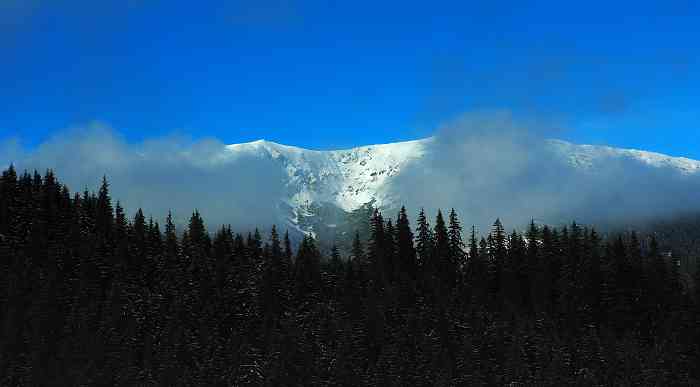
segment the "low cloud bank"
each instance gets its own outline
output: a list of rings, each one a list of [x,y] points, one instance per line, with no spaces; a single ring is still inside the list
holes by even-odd
[[[185,224],[194,209],[198,209],[212,227],[223,224],[231,224],[239,230],[246,230],[256,226],[269,227],[272,223],[281,223],[274,205],[284,192],[282,170],[271,160],[248,155],[225,157],[225,144],[213,139],[195,141],[183,137],[173,136],[148,140],[137,144],[128,143],[113,130],[101,125],[93,125],[87,128],[73,129],[59,134],[32,150],[23,150],[16,140],[7,141],[0,149],[0,161],[7,165],[13,161],[19,169],[44,171],[50,167],[72,191],[81,191],[87,186],[92,192],[98,188],[102,176],[106,175],[111,185],[111,193],[114,200],[119,200],[131,214],[139,207],[161,221],[171,209],[180,224]]]
[[[602,154],[593,160],[590,168],[574,167],[566,155],[562,156],[561,149],[549,141],[558,131],[536,123],[516,121],[509,112],[469,113],[439,129],[425,158],[409,166],[398,178],[391,190],[413,211],[423,206],[432,214],[439,208],[447,209],[454,207],[467,225],[475,224],[485,232],[498,216],[510,227],[522,227],[532,219],[540,222],[559,225],[574,221],[606,227],[615,227],[652,220],[658,217],[669,217],[680,213],[700,210],[700,174],[684,175],[674,168],[653,168],[639,160],[618,156]]]
[[[433,216],[438,208],[456,208],[465,226],[476,225],[485,233],[497,216],[509,227],[522,227],[532,220],[558,225],[573,221],[601,226],[618,226],[700,210],[700,174],[684,175],[674,168],[653,168],[635,159],[603,155],[594,160],[591,168],[575,168],[556,146],[546,140],[557,134],[538,123],[517,121],[507,111],[465,115],[439,129],[425,157],[408,165],[392,184],[391,193],[415,215],[422,206]],[[176,136],[157,138],[134,144],[128,142],[113,130],[102,124],[65,131],[33,149],[24,149],[16,139],[0,142],[0,162],[7,166],[11,161],[20,169],[44,171],[50,167],[72,191],[96,190],[103,175],[107,176],[112,186],[112,198],[119,199],[131,215],[139,207],[160,221],[172,209],[180,225],[185,224],[193,209],[199,209],[212,228],[227,223],[240,231],[277,224],[285,228],[287,209],[281,207],[280,199],[287,195],[285,184],[286,172],[276,160],[255,154],[227,154],[224,144],[214,139],[194,140]]]

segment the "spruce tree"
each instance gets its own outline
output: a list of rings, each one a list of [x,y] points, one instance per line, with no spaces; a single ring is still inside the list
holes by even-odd
[[[119,201],[117,201],[115,209],[115,239],[118,241],[125,240],[126,236],[127,236],[128,220],[126,219],[126,215]]]
[[[450,250],[450,264],[461,271],[464,270],[466,263],[466,255],[464,249],[465,248],[462,236],[462,226],[454,209],[452,208],[449,215],[448,237]]]
[[[109,193],[109,184],[107,181],[106,176],[103,176],[102,184],[99,190],[96,206],[96,229],[103,237],[109,240],[112,236],[112,232],[114,216],[111,200]]]
[[[283,253],[280,239],[275,225],[273,225],[270,234],[269,244],[266,243],[264,249],[265,265],[260,296],[260,306],[263,310],[264,322],[264,333],[268,339],[271,332],[287,303],[285,274],[283,264]]]
[[[542,256],[540,268],[542,275],[541,281],[537,281],[541,286],[540,301],[541,299],[542,309],[550,313],[554,312],[555,305],[557,304],[558,296],[557,286],[559,279],[561,260],[560,251],[558,250],[559,240],[558,231],[545,225],[542,230],[542,244],[541,246]]]
[[[204,221],[199,212],[195,210],[190,218],[187,233],[187,243],[184,243],[183,237],[183,251],[187,257],[189,265],[189,273],[192,283],[195,287],[193,297],[197,297],[194,305],[198,308],[203,308],[208,301],[215,282],[212,277],[213,267],[210,257],[210,238],[205,228]]]
[[[497,219],[492,226],[492,230],[488,237],[488,256],[487,269],[488,287],[491,299],[495,302],[501,296],[503,281],[503,267],[507,257],[506,236],[505,231],[500,219]]]
[[[360,237],[359,231],[356,231],[353,241],[351,254],[352,256],[351,263],[353,267],[361,273],[363,273],[367,270],[365,257],[364,250]]]
[[[476,226],[473,225],[472,228],[469,241],[469,257],[470,259],[474,259],[478,257],[479,253],[478,241],[476,231]]]
[[[414,246],[413,235],[405,207],[402,206],[396,222],[397,266],[397,277],[400,278],[404,277],[408,279],[416,279],[417,273],[416,251]]]
[[[135,272],[139,272],[144,262],[146,253],[146,230],[147,226],[145,217],[141,208],[139,208],[136,213],[133,220],[132,225],[130,228],[131,233],[130,237],[131,259],[132,270]]]
[[[342,282],[346,273],[345,270],[345,266],[342,260],[340,252],[337,246],[333,243],[330,253],[330,259],[328,263],[328,272],[326,276],[328,278],[328,282],[325,287],[332,292],[334,299],[339,299],[342,294],[343,285]]]
[[[375,209],[370,224],[370,236],[367,247],[367,255],[370,277],[372,281],[374,290],[378,290],[384,287],[386,278],[385,267],[386,252],[385,247],[386,238],[385,235],[385,227],[383,218],[379,210]]]
[[[525,240],[517,231],[513,230],[509,238],[508,258],[505,267],[507,278],[505,282],[509,298],[515,306],[524,310],[528,310],[530,306],[530,300],[529,295],[530,285],[527,273],[526,254],[527,250]]]
[[[221,291],[226,287],[226,282],[230,273],[233,264],[232,257],[234,246],[234,239],[230,225],[226,226],[222,226],[216,234],[212,244],[212,251],[215,268],[216,281],[218,290]]]
[[[280,266],[283,258],[283,252],[280,239],[277,230],[276,225],[273,225],[271,229],[270,236],[270,246],[271,250],[270,251],[273,262]]]
[[[476,226],[472,225],[469,241],[469,251],[466,270],[465,271],[465,277],[466,285],[473,291],[477,291],[483,287],[482,283],[485,274],[484,265],[479,249],[479,240],[477,239]]]
[[[623,331],[625,326],[631,322],[630,319],[632,295],[632,290],[631,286],[632,280],[630,276],[632,271],[630,265],[628,257],[627,248],[621,234],[615,240],[610,251],[613,270],[614,283],[614,287],[612,311],[612,324],[619,333]]]
[[[602,316],[601,305],[601,297],[600,290],[603,279],[602,260],[601,254],[600,237],[593,227],[588,234],[587,239],[587,245],[585,249],[585,260],[582,275],[584,279],[584,295],[587,306],[591,311],[593,320],[599,322]]]
[[[284,241],[284,248],[283,255],[285,263],[289,269],[291,267],[293,258],[293,252],[290,239],[288,229],[286,232],[285,230]]]
[[[158,285],[157,283],[163,279],[162,272],[165,266],[165,263],[163,259],[163,249],[164,245],[162,236],[158,222],[154,222],[150,217],[147,238],[147,251],[146,258],[147,266],[146,270],[147,278],[147,282],[152,288]]]
[[[486,306],[490,303],[492,303],[496,296],[498,282],[498,269],[495,264],[495,262],[492,258],[490,253],[491,235],[486,238],[482,237],[479,242],[479,246],[478,255],[479,257],[476,268],[480,268],[479,276],[475,276],[474,279],[479,282],[481,292],[476,296],[480,297],[479,304],[483,304]]]
[[[452,259],[452,254],[449,237],[446,225],[441,211],[438,210],[434,229],[433,233],[434,237],[434,247],[431,259],[427,267],[429,272],[449,288],[453,287],[455,283],[456,266]]]
[[[489,247],[493,250],[492,254],[496,257],[496,259],[501,261],[505,260],[507,252],[506,239],[507,239],[503,225],[500,220],[501,219],[496,219],[493,225],[491,234],[492,240],[492,245]]]
[[[423,273],[429,265],[431,260],[431,256],[433,248],[433,237],[429,222],[426,217],[424,209],[421,209],[417,222],[417,227],[416,242],[415,244],[418,257],[418,265]]]
[[[173,220],[172,212],[169,211],[166,219],[165,230],[165,249],[166,259],[168,262],[172,262],[177,259],[178,251],[178,240],[176,232],[176,227]]]
[[[565,258],[562,261],[560,276],[557,284],[558,288],[558,303],[560,310],[568,319],[569,326],[572,327],[575,323],[577,306],[582,286],[579,275],[582,249],[582,235],[580,227],[575,222],[571,224],[571,229],[565,228],[562,231],[561,256]]]
[[[3,171],[1,180],[0,181],[0,232],[6,240],[10,238],[10,225],[15,215],[14,213],[15,203],[18,193],[18,184],[16,171],[12,163],[7,170]]]
[[[530,301],[530,307],[536,307],[534,305],[541,296],[541,285],[539,281],[543,280],[541,273],[542,268],[539,260],[540,258],[540,250],[541,236],[539,227],[535,224],[534,219],[532,219],[525,235],[526,243],[526,256],[524,262],[524,267],[523,274],[530,285],[529,289],[525,290],[528,294],[528,298]]]
[[[251,235],[249,232],[247,246],[249,250],[252,261],[254,264],[258,264],[260,262],[262,255],[262,238],[258,228],[255,228],[254,233]]]
[[[313,239],[310,235],[305,235],[298,250],[295,262],[295,292],[297,301],[301,301],[306,297],[317,293],[320,288],[320,254]]]
[[[398,265],[397,260],[398,248],[396,238],[396,230],[391,220],[388,220],[385,224],[384,232],[383,253],[384,253],[383,266],[382,264],[385,279],[388,283],[392,283],[398,279],[396,274]]]
[[[210,239],[205,227],[203,217],[202,219],[201,215],[198,210],[195,210],[190,218],[188,226],[188,230],[190,238],[192,242],[196,247],[201,255],[204,256],[208,250],[210,246]]]

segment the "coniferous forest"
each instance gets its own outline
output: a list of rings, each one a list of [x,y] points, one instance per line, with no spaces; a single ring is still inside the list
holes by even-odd
[[[558,228],[533,224],[523,232],[507,231],[498,219],[491,229],[479,234],[452,210],[432,218],[422,211],[413,225],[404,209],[396,216],[373,211],[368,239],[355,235],[351,251],[322,253],[318,242],[309,236],[294,245],[285,231],[264,225],[258,230],[206,229],[203,217],[195,211],[187,225],[178,230],[170,215],[162,224],[146,217],[141,209],[130,215],[111,196],[106,178],[98,192],[71,193],[53,174],[19,174],[10,166],[0,180],[0,386],[556,386],[677,386],[700,385],[700,279],[697,271],[683,272],[676,256],[652,235],[631,232],[604,235],[575,223]]]

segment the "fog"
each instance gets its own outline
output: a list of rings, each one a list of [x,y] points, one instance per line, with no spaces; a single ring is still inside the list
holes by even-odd
[[[104,125],[94,124],[87,127],[70,129],[62,132],[32,150],[23,150],[16,139],[7,141],[0,149],[5,166],[13,161],[19,170],[38,170],[42,172],[49,168],[54,170],[58,178],[68,186],[72,192],[88,189],[94,191],[98,190],[102,175],[108,177],[113,200],[119,200],[131,214],[140,207],[149,215],[161,221],[171,209],[177,222],[184,225],[194,209],[198,209],[211,228],[223,224],[231,224],[240,230],[248,230],[256,226],[268,226],[279,221],[274,203],[282,195],[283,183],[281,172],[270,160],[243,156],[222,158],[225,144],[213,139],[194,140],[176,135],[151,139],[138,143],[129,143],[114,130]]]
[[[415,215],[422,206],[433,216],[438,208],[456,208],[466,227],[475,224],[484,233],[498,216],[509,228],[525,226],[530,220],[558,225],[572,221],[604,227],[625,225],[700,209],[700,173],[690,177],[670,168],[652,168],[638,161],[616,157],[606,157],[597,161],[591,169],[574,168],[546,140],[559,133],[538,122],[517,121],[507,111],[468,114],[439,127],[425,157],[406,166],[392,184],[391,193]],[[188,137],[175,135],[149,139],[138,143],[130,143],[106,125],[94,124],[61,132],[38,146],[28,149],[21,145],[21,139],[4,140],[0,146],[0,160],[5,166],[14,163],[20,171],[36,169],[42,173],[50,167],[72,191],[97,190],[102,176],[106,175],[111,185],[111,194],[132,214],[139,206],[148,214],[161,221],[171,209],[179,225],[185,224],[193,209],[199,209],[211,228],[228,223],[241,232],[256,226],[266,229],[273,224],[283,225],[285,221],[280,201],[285,195],[285,171],[272,159],[240,155],[223,157],[225,144],[215,139],[194,140]]]
[[[533,219],[537,222],[559,225],[575,221],[605,228],[625,226],[700,209],[700,173],[693,176],[684,175],[674,168],[652,168],[640,161],[627,158],[605,156],[595,161],[591,168],[574,168],[548,141],[562,131],[534,121],[517,121],[507,110],[467,114],[442,126],[438,131],[426,157],[405,169],[391,189],[414,214],[422,206],[433,215],[438,208],[448,209],[454,206],[466,225],[474,224],[485,232],[498,216],[508,227],[523,227]]]

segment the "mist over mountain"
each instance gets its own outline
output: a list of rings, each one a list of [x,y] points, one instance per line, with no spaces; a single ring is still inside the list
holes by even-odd
[[[534,218],[537,222],[560,224],[575,220],[585,223],[614,226],[678,214],[700,209],[700,162],[651,152],[576,144],[549,138],[546,134],[517,122],[508,114],[466,116],[443,127],[432,137],[413,141],[330,151],[309,150],[262,140],[250,143],[227,145],[215,139],[193,140],[182,137],[155,138],[136,144],[126,142],[116,131],[100,125],[67,131],[31,150],[23,149],[15,143],[5,142],[0,153],[4,164],[15,163],[18,169],[54,169],[74,191],[94,190],[104,174],[115,187],[113,194],[131,213],[141,206],[162,220],[170,209],[182,224],[196,207],[212,225],[229,224],[239,229],[276,224],[295,233],[323,234],[331,239],[343,237],[354,227],[347,215],[370,203],[387,211],[391,218],[402,204],[415,216],[423,205],[430,214],[441,208],[455,208],[467,224],[473,224],[484,230],[498,216],[509,226],[520,227]]]

